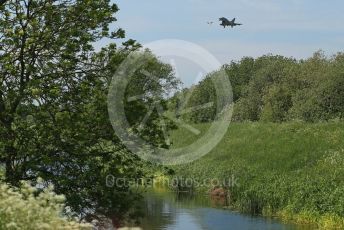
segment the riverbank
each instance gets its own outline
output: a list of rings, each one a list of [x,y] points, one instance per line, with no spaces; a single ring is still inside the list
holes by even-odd
[[[282,124],[264,123],[232,123],[227,133],[218,145],[206,156],[192,163],[175,167],[176,176],[187,178],[196,178],[200,180],[215,179],[223,180],[235,177],[237,182],[231,186],[225,186],[230,195],[230,206],[242,212],[267,216],[277,216],[286,221],[292,221],[301,224],[315,224],[318,228],[327,229],[344,229],[344,223],[344,158],[344,122],[328,122],[312,124],[295,122]],[[174,131],[171,135],[174,148],[185,146],[192,142],[196,137],[187,131],[181,129]],[[205,133],[210,124],[199,124],[195,127]],[[207,190],[210,188],[198,187],[197,190]]]
[[[313,229],[286,223],[280,221],[272,218],[266,218],[242,214],[228,210],[222,209],[222,204],[216,200],[210,199],[205,194],[187,193],[182,193],[174,192],[167,188],[157,186],[153,189],[149,189],[145,195],[144,198],[143,208],[145,215],[140,221],[140,227],[143,229],[166,230],[166,229],[173,230],[187,229],[188,230],[217,230],[240,229],[247,229],[264,230],[268,229],[281,230],[313,230]]]

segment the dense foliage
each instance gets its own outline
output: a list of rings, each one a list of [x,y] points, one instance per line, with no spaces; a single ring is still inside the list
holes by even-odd
[[[322,52],[316,52],[312,58],[304,60],[297,60],[280,56],[267,55],[255,59],[247,57],[237,62],[232,62],[222,67],[226,72],[231,82],[233,90],[233,99],[235,103],[233,121],[265,121],[280,122],[294,120],[301,120],[311,122],[342,118],[344,113],[344,53],[339,53],[328,59]],[[197,85],[183,92],[185,95],[191,92],[192,96],[188,102],[188,107],[195,107],[213,101],[216,96],[216,91],[211,80],[216,73],[211,73],[202,81]],[[214,119],[215,115],[215,110],[209,110],[207,111],[195,112],[186,117],[190,120],[196,122],[202,122]]]
[[[193,178],[198,181],[217,179],[222,186],[230,191],[230,206],[247,213],[268,215],[273,216],[277,215],[288,220],[292,220],[302,223],[315,224],[326,229],[336,228],[340,229],[344,227],[344,184],[342,179],[344,175],[344,123],[338,122],[318,123],[314,124],[299,122],[293,122],[280,124],[270,123],[232,123],[228,132],[217,147],[212,150],[208,155],[192,163],[175,167],[177,175],[184,178]],[[176,147],[185,146],[192,142],[194,137],[181,129],[176,131],[171,135]],[[203,132],[208,129],[209,124],[199,124],[194,126]],[[212,184],[208,183],[208,187],[198,187],[195,189],[206,190],[211,188]],[[236,183],[227,183],[231,180]],[[181,140],[180,136],[186,136]]]
[[[81,224],[76,221],[69,220],[63,216],[64,208],[64,196],[60,195],[56,195],[53,191],[53,187],[49,187],[40,192],[36,188],[25,182],[18,188],[12,188],[6,184],[0,184],[0,229],[9,229],[13,230],[20,229],[34,230],[39,229],[63,229],[67,230],[88,229],[92,229],[92,226],[88,224]]]
[[[55,186],[55,193],[66,195],[66,203],[76,215],[89,220],[101,215],[117,221],[129,213],[136,216],[136,210],[131,208],[140,196],[132,192],[127,185],[106,187],[106,179],[108,175],[129,180],[144,177],[143,163],[133,154],[126,150],[114,133],[108,116],[107,103],[107,95],[112,76],[129,53],[136,50],[141,46],[133,40],[129,40],[119,45],[112,43],[96,52],[94,45],[104,38],[115,39],[124,37],[124,30],[110,31],[109,25],[117,20],[114,16],[119,8],[108,0],[95,1],[63,0],[54,1],[48,0],[9,0],[0,6],[0,162],[5,168],[5,182],[18,186],[21,180],[34,180],[38,177]],[[154,91],[164,92],[164,87],[172,87],[175,83],[171,68],[161,63],[148,50],[149,61],[142,68],[159,77],[154,85],[139,70],[134,73],[133,80],[128,86],[128,96],[134,96],[141,93],[150,94]],[[133,125],[142,118],[146,112],[145,101],[140,100],[127,104],[128,118]],[[151,125],[145,128],[142,132],[151,142],[160,145],[163,141],[160,135],[156,135],[160,127]],[[155,115],[148,122],[154,124]]]
[[[115,14],[119,8],[109,0],[6,0],[0,3],[0,166],[4,168],[5,174],[0,187],[0,228],[26,229],[53,228],[58,225],[78,229],[80,225],[67,221],[60,216],[63,208],[61,196],[55,194],[64,194],[71,214],[89,221],[102,217],[110,218],[114,223],[138,215],[135,204],[141,196],[130,189],[129,184],[108,186],[106,182],[109,175],[130,181],[139,179],[154,173],[154,167],[143,162],[123,145],[112,128],[108,113],[108,91],[113,75],[132,51],[146,57],[147,61],[136,69],[126,88],[123,104],[126,117],[133,131],[154,146],[168,148],[170,144],[165,142],[166,129],[173,127],[173,123],[163,123],[159,116],[167,108],[176,110],[176,115],[196,123],[212,121],[215,117],[217,107],[198,107],[214,101],[217,95],[212,82],[219,72],[211,73],[197,85],[184,90],[168,101],[167,91],[178,86],[171,67],[163,63],[149,51],[137,51],[141,47],[134,39],[119,44],[113,43],[96,50],[94,45],[106,38],[111,40],[125,37],[124,30],[110,31],[109,26],[116,21]],[[290,213],[333,218],[337,224],[337,217],[343,217],[343,185],[339,178],[343,178],[343,128],[341,123],[310,125],[294,123],[280,126],[247,124],[235,126],[233,135],[239,135],[236,140],[229,140],[233,134],[215,150],[217,155],[194,163],[179,171],[190,175],[226,177],[233,173],[241,176],[241,186],[231,189],[233,204],[245,211],[274,213],[283,212],[286,217]],[[314,122],[343,118],[344,104],[344,56],[341,52],[329,59],[319,52],[311,58],[304,60],[267,55],[256,59],[246,58],[222,67],[232,83],[235,106],[234,121],[266,121],[279,122],[297,120]],[[179,107],[197,107],[202,108],[196,112],[178,114]],[[22,179],[34,181],[40,177],[46,182],[21,186]],[[185,143],[191,141],[188,134],[178,133]],[[170,169],[160,167],[164,174]],[[212,164],[217,165],[216,170],[208,166]],[[173,141],[173,147],[178,146],[178,141]],[[187,103],[182,98],[190,98]],[[43,189],[42,194],[36,189]],[[54,194],[50,185],[54,186]]]
[[[325,229],[344,227],[344,186],[343,182],[344,168],[343,118],[344,112],[344,53],[339,53],[329,58],[319,51],[307,60],[298,60],[281,56],[266,55],[255,59],[247,57],[222,67],[230,79],[233,91],[234,111],[231,125],[227,134],[217,147],[206,156],[190,164],[175,167],[177,175],[183,178],[195,178],[199,181],[215,178],[222,182],[235,176],[240,182],[234,186],[220,185],[229,190],[231,207],[252,214],[276,216],[302,223],[314,224]],[[171,109],[181,104],[192,109],[214,101],[217,95],[213,80],[217,72],[210,74],[198,84],[182,91],[170,100]],[[194,127],[203,132],[207,131],[216,116],[216,109],[208,108],[181,115],[184,120],[195,123]],[[184,128],[172,132],[173,148],[183,147],[193,142],[199,137],[189,134]],[[189,98],[185,102],[178,98]]]

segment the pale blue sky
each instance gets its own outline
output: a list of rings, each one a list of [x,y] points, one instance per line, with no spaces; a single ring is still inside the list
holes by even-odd
[[[233,60],[237,60],[244,56],[251,56],[255,57],[265,54],[270,53],[303,58],[311,56],[315,51],[322,49],[329,55],[344,50],[344,0],[214,0],[113,0],[121,8],[117,15],[118,21],[116,25],[126,30],[127,38],[133,38],[143,44],[161,39],[180,39],[195,43],[207,49],[222,63],[227,63]],[[230,18],[236,17],[238,22],[243,23],[243,26],[232,29],[228,28],[224,29],[219,25],[218,18],[223,16]],[[182,68],[181,75],[188,74],[187,68]],[[205,22],[214,21],[214,25],[210,26]]]

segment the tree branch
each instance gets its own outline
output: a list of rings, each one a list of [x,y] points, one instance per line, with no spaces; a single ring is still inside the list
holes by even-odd
[[[4,5],[7,1],[8,0],[0,0],[0,6]]]

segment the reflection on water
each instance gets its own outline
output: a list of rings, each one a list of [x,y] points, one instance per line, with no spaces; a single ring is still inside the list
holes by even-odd
[[[141,221],[141,227],[145,230],[229,230],[238,230],[236,229],[245,230],[299,230],[302,228],[292,225],[286,225],[274,220],[263,218],[253,217],[226,210],[221,209],[224,205],[225,200],[211,200],[207,195],[193,195],[189,193],[177,193],[171,192],[165,189],[156,189],[153,191],[148,191],[145,197],[144,207],[144,211],[146,215]]]

